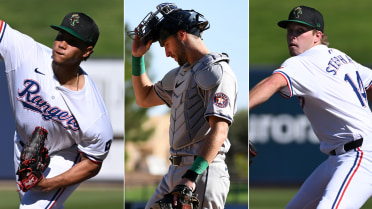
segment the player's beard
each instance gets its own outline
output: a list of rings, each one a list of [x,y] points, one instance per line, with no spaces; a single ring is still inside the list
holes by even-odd
[[[187,61],[187,58],[186,51],[183,45],[179,45],[179,47],[177,47],[177,51],[175,51],[175,56],[177,63],[178,61],[179,66],[183,66]]]
[[[183,66],[187,61],[187,59],[185,55],[186,54],[182,54],[182,55],[177,56],[177,61],[179,65],[179,66]]]
[[[180,65],[178,66],[182,66],[188,61],[187,57],[186,48],[183,42],[177,37],[175,41],[174,51],[173,52],[175,61]]]

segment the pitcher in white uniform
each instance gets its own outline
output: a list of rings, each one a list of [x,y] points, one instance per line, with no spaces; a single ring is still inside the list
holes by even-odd
[[[50,164],[44,173],[44,178],[33,188],[26,192],[19,191],[20,203],[20,208],[64,208],[63,204],[80,183],[96,175],[99,171],[103,161],[108,154],[113,137],[113,132],[108,112],[97,88],[85,71],[79,66],[82,61],[88,59],[98,39],[99,31],[94,21],[86,14],[74,12],[66,15],[60,25],[51,25],[53,29],[57,30],[58,34],[51,49],[37,42],[30,37],[17,31],[4,22],[0,20],[0,54],[5,63],[5,69],[7,78],[11,104],[16,124],[16,129],[14,137],[14,161],[16,170],[19,164],[20,152],[36,126],[44,127],[48,132],[48,139],[45,143],[51,158]]]
[[[322,14],[315,9],[305,6],[298,6],[291,11],[288,19],[278,22],[279,26],[287,29],[287,43],[291,57],[284,62],[279,69],[275,70],[272,75],[258,83],[249,93],[249,110],[265,102],[277,91],[286,98],[297,96],[300,104],[305,114],[311,123],[313,129],[320,142],[320,150],[329,156],[306,180],[297,194],[286,207],[291,209],[308,208],[328,209],[339,208],[359,208],[372,196],[372,115],[367,98],[372,98],[372,70],[361,65],[344,53],[334,48],[328,48],[328,42],[327,37],[324,33],[324,23]]]
[[[171,192],[176,185],[184,184],[197,193],[200,201],[200,208],[224,208],[230,184],[228,171],[224,159],[231,145],[227,138],[228,128],[233,123],[233,117],[236,111],[237,83],[236,78],[228,63],[230,58],[225,54],[210,52],[201,39],[202,32],[209,28],[209,24],[200,13],[193,10],[182,10],[173,4],[165,3],[158,5],[156,13],[150,13],[134,32],[134,39],[132,47],[132,80],[137,103],[142,107],[148,107],[165,104],[171,108],[169,135],[171,162],[168,172],[164,177],[146,206],[147,209],[166,194]],[[164,47],[167,57],[173,57],[180,66],[167,73],[161,81],[152,84],[145,71],[144,62],[144,55],[154,41],[159,41],[160,45]],[[157,19],[157,15],[163,15],[162,19]]]

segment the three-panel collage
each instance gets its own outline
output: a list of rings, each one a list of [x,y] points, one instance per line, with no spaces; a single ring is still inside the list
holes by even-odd
[[[207,0],[201,1],[107,0],[51,1],[31,0],[3,2],[0,7],[0,91],[3,98],[0,102],[1,131],[2,135],[0,150],[0,209],[249,209],[345,209],[372,208],[372,124],[372,114],[368,98],[372,98],[372,31],[370,27],[372,5],[368,0],[339,2],[335,0],[325,2],[320,0],[261,1],[257,0],[229,2]]]

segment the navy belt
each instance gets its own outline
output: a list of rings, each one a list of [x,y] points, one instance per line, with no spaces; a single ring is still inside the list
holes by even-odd
[[[363,138],[361,138],[356,140],[355,140],[345,144],[344,147],[345,152],[347,152],[353,149],[357,148],[361,146],[363,142]],[[333,149],[330,153],[330,155],[336,155],[336,151],[334,150]]]
[[[189,157],[193,157],[193,160],[195,160],[197,156],[189,155],[179,156],[181,155],[172,155],[174,156],[170,156],[169,159],[171,161],[172,165],[177,166],[179,166],[181,164],[182,160],[182,158]]]

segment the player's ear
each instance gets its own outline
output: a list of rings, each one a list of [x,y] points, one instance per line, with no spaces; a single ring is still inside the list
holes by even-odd
[[[92,52],[93,54],[93,46],[88,46],[85,51],[83,55],[84,60],[85,59],[89,57]]]
[[[186,31],[181,29],[181,31],[180,29],[177,33],[177,36],[181,39],[179,40],[183,40],[186,36]]]
[[[321,31],[317,30],[315,32],[315,38],[314,42],[316,43],[321,42],[321,37],[322,39],[323,33]]]

